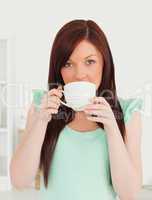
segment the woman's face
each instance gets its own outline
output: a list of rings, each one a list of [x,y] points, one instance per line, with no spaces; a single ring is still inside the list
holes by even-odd
[[[61,74],[65,84],[70,83],[68,82],[83,81],[87,81],[96,84],[96,90],[100,84],[102,76],[103,68],[104,60],[103,62],[103,57],[93,44],[85,40],[84,40],[78,44],[72,53],[69,59],[66,63],[61,69]]]

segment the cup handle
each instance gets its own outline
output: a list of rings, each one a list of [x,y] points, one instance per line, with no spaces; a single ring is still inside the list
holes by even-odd
[[[60,103],[66,106],[71,108],[71,106],[70,106],[66,103],[61,100],[60,99]],[[63,95],[64,93],[63,89],[61,92],[63,92]]]

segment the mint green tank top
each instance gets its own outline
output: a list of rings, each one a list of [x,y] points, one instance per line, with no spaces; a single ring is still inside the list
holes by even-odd
[[[98,128],[93,131],[82,132],[74,130],[67,125],[62,130],[60,134],[57,142],[51,167],[49,177],[49,181],[47,190],[44,186],[43,178],[41,174],[40,196],[42,200],[113,200],[118,198],[117,194],[110,182],[111,177],[109,156],[108,149],[108,145],[106,132],[102,128]],[[142,99],[124,99],[120,98],[120,103],[123,110],[125,123],[129,121],[131,117],[133,112],[141,110],[142,106]]]

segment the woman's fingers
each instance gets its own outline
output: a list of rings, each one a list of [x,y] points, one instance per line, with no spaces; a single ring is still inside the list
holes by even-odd
[[[59,103],[54,101],[52,101],[50,100],[47,105],[47,108],[45,109],[52,108],[58,109],[59,107]]]
[[[48,97],[54,95],[59,96],[57,97],[61,98],[63,94],[62,93],[60,88],[58,89],[53,89],[51,90],[47,93]]]
[[[51,107],[51,104],[55,105],[53,104],[55,103],[57,105],[61,104],[60,103],[59,97],[55,96],[56,95],[49,96],[46,94],[43,98],[41,102],[41,107],[44,108]]]
[[[62,89],[61,86],[56,89],[52,89],[45,94],[42,98],[41,103],[39,107],[40,108],[38,113],[40,117],[44,120],[50,121],[52,117],[52,114],[57,114],[58,112],[58,111],[60,104],[60,99],[62,96],[63,95],[61,89]]]

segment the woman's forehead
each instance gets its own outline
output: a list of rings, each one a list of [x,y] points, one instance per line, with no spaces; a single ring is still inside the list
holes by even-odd
[[[76,47],[69,58],[69,60],[82,59],[86,59],[86,58],[94,56],[95,57],[96,55],[96,57],[100,56],[100,53],[93,44],[89,42],[84,40],[85,41],[81,41]]]

